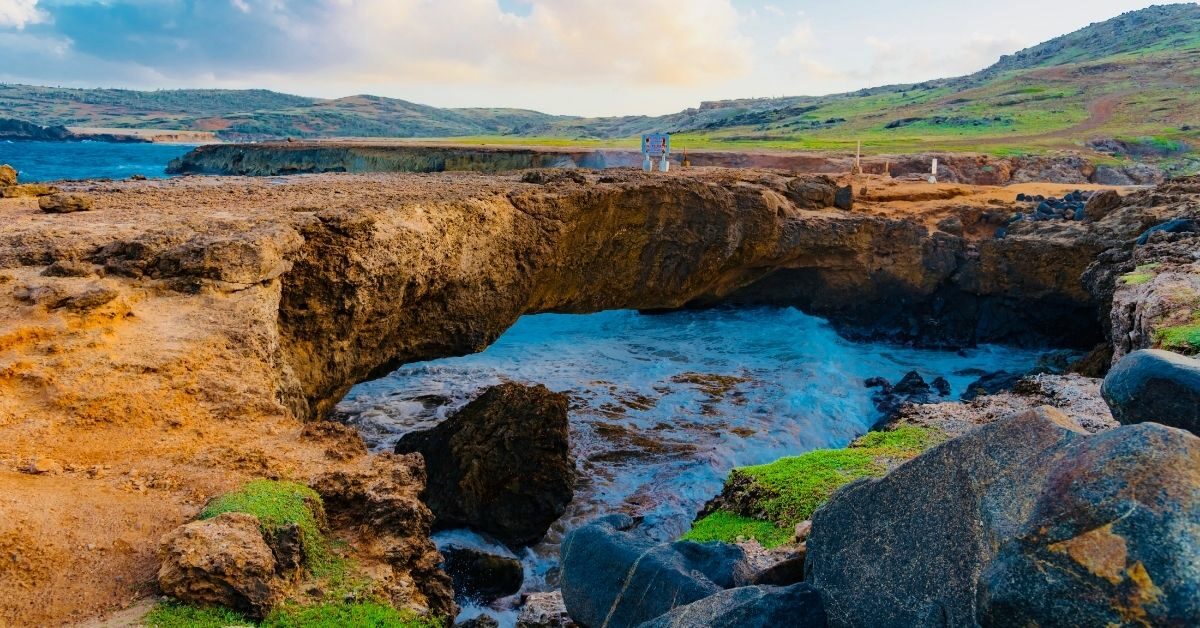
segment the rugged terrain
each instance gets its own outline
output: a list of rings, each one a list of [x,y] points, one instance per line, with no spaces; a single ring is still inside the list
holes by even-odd
[[[91,197],[91,211],[50,215],[31,198],[0,199],[0,428],[6,447],[0,463],[0,549],[14,560],[0,563],[0,622],[42,624],[83,619],[126,604],[151,590],[158,537],[195,515],[207,499],[256,476],[312,481],[330,472],[365,473],[373,457],[337,455],[329,442],[302,430],[302,421],[323,417],[354,383],[385,373],[402,362],[481,350],[524,313],[670,308],[733,303],[792,304],[832,318],[849,334],[954,346],[980,341],[1049,342],[1091,348],[1110,330],[1124,351],[1174,341],[1162,332],[1195,315],[1196,304],[1175,287],[1196,277],[1192,233],[1158,233],[1134,251],[1131,240],[1166,219],[1196,215],[1200,186],[1193,180],[1133,193],[1094,221],[1024,221],[1005,227],[1017,193],[1060,195],[1076,187],[1030,184],[1005,188],[795,175],[763,170],[696,169],[654,177],[631,171],[532,171],[522,175],[331,175],[67,184],[63,188]],[[339,533],[355,543],[362,531],[349,523]],[[1107,307],[1132,300],[1154,311]],[[853,208],[849,207],[842,184],[853,187]]]

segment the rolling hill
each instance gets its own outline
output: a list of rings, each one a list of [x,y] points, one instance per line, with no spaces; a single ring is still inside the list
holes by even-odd
[[[1068,149],[1091,151],[1098,159],[1162,161],[1190,171],[1200,167],[1190,151],[1200,144],[1200,4],[1175,4],[1127,13],[1000,59],[997,63],[973,75],[824,96],[710,102],[672,115],[599,118],[562,117],[515,109],[442,109],[389,98],[362,95],[330,100],[309,98],[259,90],[169,90],[149,92],[104,89],[84,90],[0,84],[0,109],[9,116],[46,125],[131,128],[144,127],[213,131],[230,140],[275,137],[452,137],[471,141],[612,145],[649,130],[674,132],[680,145],[708,148],[767,148],[846,151],[861,140],[875,152],[980,151],[1000,154]]]

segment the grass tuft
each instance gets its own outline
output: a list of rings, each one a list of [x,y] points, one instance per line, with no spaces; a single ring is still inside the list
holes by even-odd
[[[172,600],[159,602],[141,621],[149,628],[209,628],[246,627],[255,626],[253,622],[232,610],[220,607],[200,608]]]
[[[398,610],[382,603],[366,601],[354,601],[350,602],[333,602],[309,606],[286,605],[276,609],[260,624],[264,628],[340,628],[348,626],[378,628],[444,628],[445,622],[440,619],[421,617],[411,612]]]
[[[199,515],[199,519],[209,519],[227,512],[239,512],[254,515],[259,519],[264,535],[273,535],[282,528],[294,523],[299,527],[308,567],[318,575],[332,567],[335,560],[330,553],[328,544],[321,530],[321,523],[324,518],[321,498],[314,490],[304,485],[293,482],[266,480],[257,480],[248,483],[238,490],[220,496],[212,500]]]

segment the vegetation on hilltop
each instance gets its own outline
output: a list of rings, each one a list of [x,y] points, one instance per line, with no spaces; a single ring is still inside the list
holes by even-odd
[[[1007,56],[977,74],[910,85],[892,85],[827,96],[719,101],[670,115],[597,118],[562,117],[515,109],[442,109],[389,98],[362,95],[330,100],[299,97],[262,90],[172,90],[149,92],[122,90],[75,90],[0,84],[0,108],[14,117],[45,125],[160,128],[214,131],[226,138],[295,137],[454,137],[527,143],[588,144],[626,143],[640,133],[653,130],[677,133],[677,145],[698,148],[755,148],[849,150],[860,140],[876,152],[975,151],[1006,154],[1068,148],[1089,149],[1119,161],[1132,159],[1189,162],[1188,152],[1200,141],[1200,5],[1176,4],[1131,12]]]

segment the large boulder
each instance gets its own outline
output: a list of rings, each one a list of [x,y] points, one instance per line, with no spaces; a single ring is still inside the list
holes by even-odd
[[[825,628],[826,619],[820,594],[808,584],[800,583],[788,587],[758,586],[741,587],[722,591],[701,600],[679,607],[653,620],[641,624],[638,628],[774,628],[784,626],[796,628]]]
[[[224,606],[261,618],[280,598],[280,587],[275,556],[262,535],[258,518],[247,513],[222,513],[211,519],[196,521],[181,526],[163,537],[159,550],[161,565],[158,574],[158,582],[162,593],[180,600],[202,606]]]
[[[614,515],[574,530],[565,537],[561,550],[561,588],[566,607],[572,618],[583,626],[595,628],[602,626],[634,626],[662,615],[679,606],[703,599],[722,590],[745,583],[749,571],[741,547],[720,543],[701,544],[685,541],[659,545],[630,531],[633,521],[625,515]]]
[[[1138,625],[1171,626],[1200,625],[1200,445],[1200,439],[1181,431],[1155,424],[1143,424],[1106,432],[1075,442],[1058,455],[1028,518],[980,575],[977,620],[984,626],[1091,626]]]
[[[850,484],[813,515],[813,534],[807,542],[806,581],[821,590],[831,626],[990,625],[1104,625],[1140,615],[1153,624],[1194,624],[1200,620],[1197,591],[1200,575],[1194,532],[1200,524],[1200,440],[1185,432],[1157,425],[1118,428],[1090,437],[1056,409],[1041,408],[994,422],[931,450],[879,479]],[[1067,615],[1044,612],[1069,593],[1070,600],[1055,608],[1070,610]],[[1012,622],[1011,612],[1031,619]],[[1120,541],[1101,530],[1107,526]]]
[[[1200,434],[1200,360],[1161,350],[1140,350],[1127,355],[1107,375],[1101,389],[1102,395],[1112,410],[1113,416],[1122,424],[1153,422],[1188,430],[1194,434]]]
[[[429,481],[424,499],[436,516],[437,528],[468,527],[487,533],[514,547],[536,542],[564,512],[573,495],[575,467],[570,455],[567,411],[569,400],[566,394],[552,392],[545,387],[508,383],[491,388],[434,429],[406,434],[396,445],[396,453],[421,453],[427,464]]]
[[[0,165],[0,188],[1,188],[17,184],[18,176],[17,171],[11,166],[7,164]]]

